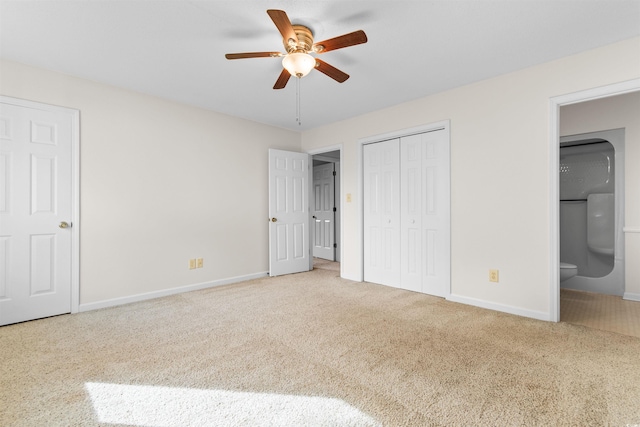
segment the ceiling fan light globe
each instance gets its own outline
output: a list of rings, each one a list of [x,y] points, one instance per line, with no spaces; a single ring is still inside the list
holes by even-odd
[[[297,52],[286,55],[283,59],[282,64],[285,69],[292,75],[300,78],[305,76],[316,66],[316,62],[314,57],[306,53]]]

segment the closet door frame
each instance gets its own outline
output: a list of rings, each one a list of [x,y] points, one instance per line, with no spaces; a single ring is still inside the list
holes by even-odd
[[[423,133],[437,131],[444,131],[448,147],[450,150],[450,121],[446,120],[429,124],[399,130],[387,133],[370,136],[359,139],[357,147],[358,151],[358,189],[360,196],[358,206],[358,219],[359,221],[358,234],[359,249],[358,254],[360,267],[357,276],[349,279],[360,281],[364,281],[364,196],[364,178],[363,149],[365,145],[397,138],[400,138]],[[447,184],[449,207],[450,205],[450,172]],[[450,274],[449,275],[449,286],[446,295],[441,295],[446,298],[451,291]],[[448,261],[449,274],[451,264],[450,249],[449,248]],[[451,241],[449,229],[449,243]]]

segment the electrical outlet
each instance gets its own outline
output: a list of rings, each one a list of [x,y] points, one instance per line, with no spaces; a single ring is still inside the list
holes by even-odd
[[[196,260],[197,268],[203,268],[203,258],[199,258]]]
[[[491,269],[490,271],[489,269],[489,281],[492,282],[499,282],[499,270],[495,269]]]
[[[190,259],[189,262],[189,269],[195,269],[196,267],[196,259]]]

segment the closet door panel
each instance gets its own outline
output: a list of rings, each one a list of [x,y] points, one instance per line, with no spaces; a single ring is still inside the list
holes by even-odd
[[[450,203],[449,148],[447,134],[443,131],[425,133],[421,135],[423,149],[422,154],[422,167],[423,185],[422,202],[423,210],[422,214],[423,246],[422,292],[439,296],[447,296],[449,292],[450,272]]]
[[[422,153],[423,149],[420,134],[401,138],[400,142],[401,150],[401,168],[401,249],[401,287],[413,291],[422,291],[423,256],[422,229],[422,189],[423,185],[422,174]]]
[[[400,201],[399,140],[395,139],[388,141],[363,146],[364,182],[364,280],[369,282],[382,284],[396,287],[400,285]]]

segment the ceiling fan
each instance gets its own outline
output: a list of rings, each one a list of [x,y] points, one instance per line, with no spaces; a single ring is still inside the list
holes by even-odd
[[[308,27],[301,25],[292,25],[285,11],[269,9],[267,12],[283,37],[283,42],[286,53],[276,52],[254,52],[225,54],[225,57],[230,60],[237,59],[267,57],[282,57],[283,69],[273,88],[278,89],[283,89],[292,75],[300,78],[306,75],[314,68],[342,84],[348,79],[349,75],[321,60],[314,57],[310,53],[320,54],[330,51],[368,42],[366,34],[361,30],[319,42],[314,43],[312,31]]]

